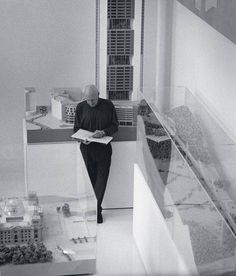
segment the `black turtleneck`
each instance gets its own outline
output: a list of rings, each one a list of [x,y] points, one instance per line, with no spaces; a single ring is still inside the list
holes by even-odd
[[[118,131],[118,122],[116,112],[113,103],[109,100],[108,100],[100,98],[99,97],[97,105],[93,107],[89,106],[86,101],[81,102],[77,105],[75,113],[75,115],[74,132],[78,131],[80,128],[90,131],[94,132],[96,130],[101,130],[105,131],[105,134],[109,136],[113,135],[114,133]]]

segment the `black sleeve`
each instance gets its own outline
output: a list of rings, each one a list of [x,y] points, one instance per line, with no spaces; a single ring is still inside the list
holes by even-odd
[[[79,104],[78,104],[75,111],[75,112],[74,128],[73,129],[74,133],[78,131],[81,127],[81,121],[79,109]]]
[[[118,131],[118,121],[116,111],[114,106],[112,102],[110,102],[111,104],[111,112],[112,112],[111,116],[111,120],[110,124],[106,129],[105,127],[104,131],[107,136],[111,136],[112,135],[116,132]]]

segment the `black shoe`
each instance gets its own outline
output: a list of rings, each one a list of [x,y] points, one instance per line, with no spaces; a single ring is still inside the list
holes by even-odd
[[[97,223],[101,224],[102,222],[103,224],[103,218],[101,213],[99,214],[98,212],[97,217]]]

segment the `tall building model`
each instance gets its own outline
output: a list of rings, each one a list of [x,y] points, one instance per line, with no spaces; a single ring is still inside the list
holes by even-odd
[[[25,244],[31,242],[38,242],[42,241],[43,219],[43,213],[41,207],[39,206],[38,199],[36,193],[30,193],[27,198],[19,199],[21,198],[9,198],[4,201],[0,201],[0,245],[12,244],[10,245],[19,244]]]
[[[108,57],[107,72],[107,98],[113,100],[130,100],[133,89],[133,68],[132,61],[134,53],[134,32],[133,28],[134,14],[134,0],[108,0],[107,11],[108,26],[107,33],[107,53]]]

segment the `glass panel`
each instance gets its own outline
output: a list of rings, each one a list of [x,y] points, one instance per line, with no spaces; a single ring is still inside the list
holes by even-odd
[[[229,214],[224,213],[221,207],[234,202],[227,195],[227,189],[223,189],[220,181],[214,184],[215,189],[212,193],[205,176],[218,171],[211,163],[211,152],[205,139],[199,133],[201,125],[197,118],[183,112],[187,112],[182,105],[182,101],[191,102],[184,88],[179,88],[175,90],[181,92],[178,94],[170,93],[171,88],[166,88],[156,92],[156,99],[151,98],[152,104],[141,97],[138,109],[138,124],[137,157],[136,161],[142,171],[145,178],[165,219],[170,232],[175,243],[187,266],[191,268],[196,266],[200,275],[221,275],[225,273],[235,273],[235,254],[236,242],[233,227],[229,220]],[[175,95],[175,97],[169,97],[169,103],[160,101],[160,95],[166,92],[168,96]],[[198,166],[204,167],[204,175]],[[218,198],[216,190],[221,192]],[[181,106],[180,111],[174,108]],[[159,106],[155,104],[157,97]],[[225,182],[224,175],[220,176]]]
[[[77,142],[28,144],[25,139],[25,196],[13,197],[9,198],[8,194],[2,196],[0,203],[0,251],[1,255],[0,266],[1,275],[17,275],[21,276],[38,275],[74,275],[91,273],[95,272],[96,266],[96,226],[97,217],[96,213],[97,205],[96,198]],[[8,253],[14,251],[14,255]]]

